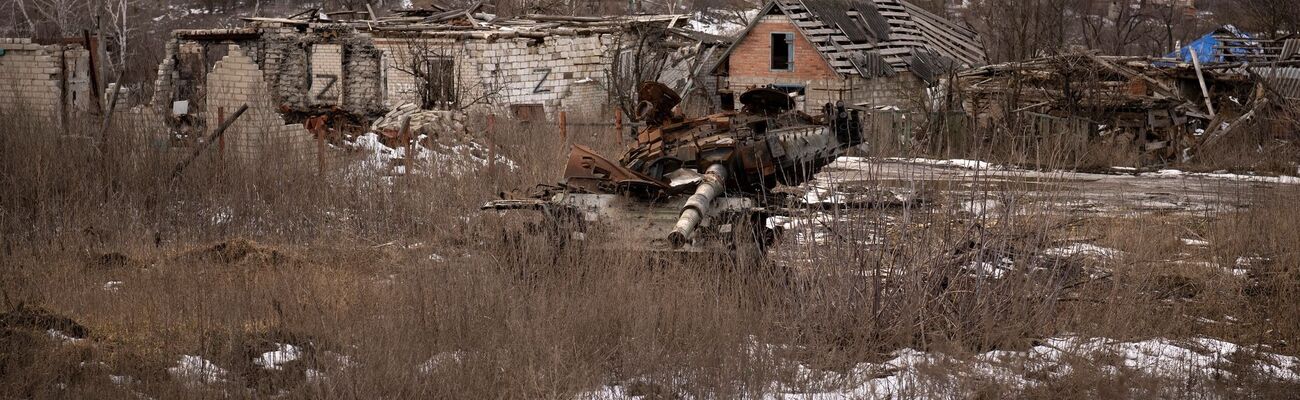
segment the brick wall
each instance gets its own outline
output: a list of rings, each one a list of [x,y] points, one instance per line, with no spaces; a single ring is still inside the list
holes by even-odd
[[[729,75],[735,77],[762,79],[769,83],[792,84],[803,84],[816,80],[837,79],[838,75],[830,68],[812,43],[808,41],[793,23],[783,15],[771,15],[763,17],[760,21],[736,46],[730,56]],[[771,71],[771,33],[795,33],[793,69],[789,71]]]
[[[311,73],[311,85],[308,91],[309,103],[313,105],[340,105],[342,99],[343,75],[343,47],[338,44],[316,44],[311,47],[310,59]]]
[[[228,156],[241,160],[270,160],[282,164],[305,164],[314,158],[315,146],[313,136],[300,124],[285,125],[258,64],[237,45],[230,45],[227,55],[217,62],[212,70],[207,75],[207,109],[204,116],[210,130],[219,126],[218,109],[224,109],[225,116],[230,117],[242,104],[248,104],[249,108],[224,134]]]
[[[45,46],[34,44],[28,38],[0,38],[0,82],[0,111],[25,113],[49,120],[54,128],[60,125],[64,111],[88,106],[92,100],[87,79],[88,52],[78,46],[65,46],[57,45]],[[71,79],[71,84],[65,84],[65,77]],[[86,68],[79,71],[78,67]]]
[[[454,59],[459,97],[462,104],[479,98],[482,105],[502,110],[517,104],[541,104],[549,114],[563,109],[575,115],[601,115],[610,109],[606,76],[611,60],[610,49],[615,40],[611,35],[574,36],[555,35],[541,40],[520,38],[495,40],[471,39],[376,39],[376,47],[383,51],[385,76],[386,105],[392,107],[404,102],[417,102],[416,77],[407,72],[415,58],[432,55]]]
[[[869,79],[858,76],[841,76],[831,69],[814,47],[784,15],[770,15],[764,17],[737,45],[730,56],[727,83],[727,87],[738,94],[750,89],[772,84],[781,85],[799,85],[805,87],[805,96],[798,100],[798,108],[810,112],[819,110],[822,105],[842,100],[848,104],[859,104],[867,106],[894,106],[904,109],[913,109],[923,104],[918,102],[923,94],[921,83],[912,73],[905,71],[891,77]],[[795,32],[794,67],[792,71],[774,71],[770,69],[771,45],[770,34],[776,32]]]
[[[912,73],[905,71],[891,77],[868,79],[858,76],[850,80],[847,86],[850,90],[846,94],[845,98],[847,103],[864,105],[868,107],[881,106],[892,106],[907,110],[913,110],[925,108],[925,95],[923,82]]]

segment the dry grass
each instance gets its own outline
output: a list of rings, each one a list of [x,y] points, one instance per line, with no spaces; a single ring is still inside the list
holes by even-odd
[[[529,232],[530,216],[481,214],[476,207],[501,190],[557,181],[564,153],[552,127],[500,121],[500,152],[520,164],[519,171],[452,176],[434,173],[388,179],[334,171],[323,176],[268,160],[247,168],[203,159],[176,181],[169,176],[175,156],[148,145],[114,140],[102,154],[83,138],[54,137],[34,122],[11,116],[0,137],[0,312],[0,398],[129,397],[136,393],[156,397],[421,398],[567,398],[611,383],[651,398],[756,398],[774,391],[773,381],[795,388],[807,384],[791,363],[842,373],[858,362],[887,360],[889,352],[908,347],[963,357],[993,349],[1024,350],[1040,339],[1070,333],[1120,339],[1211,336],[1292,355],[1300,326],[1300,232],[1295,189],[1259,188],[1257,206],[1241,212],[1201,215],[1142,215],[1124,218],[1081,217],[1041,210],[976,218],[939,206],[835,211],[838,239],[815,245],[785,239],[767,263],[737,265],[728,257],[679,259],[555,249],[545,236]],[[974,397],[1148,397],[1180,384],[1130,371],[1108,374],[1079,370],[1030,389],[975,379],[956,379],[949,388]],[[1238,380],[1218,380],[1206,397],[1284,397],[1298,386],[1242,373]],[[227,371],[221,382],[200,385],[168,372],[182,355],[199,355]],[[1122,251],[1115,258],[1047,257],[1044,250],[1081,238]],[[572,129],[570,139],[617,155],[617,140],[606,128]],[[303,356],[272,370],[252,361],[279,344],[300,346]],[[1251,258],[1248,279],[1171,260],[1207,260],[1229,268],[1241,257]],[[1002,280],[971,272],[964,265],[1011,259],[1010,272]],[[1195,235],[1211,243],[1206,248],[1188,248],[1179,239]],[[50,337],[50,329],[86,339],[72,342]],[[1194,324],[1197,316],[1222,322],[1229,315],[1236,323]],[[1021,188],[1004,187],[995,194],[1013,199]],[[942,364],[925,373],[944,377]],[[1077,361],[1102,366],[1114,359]]]

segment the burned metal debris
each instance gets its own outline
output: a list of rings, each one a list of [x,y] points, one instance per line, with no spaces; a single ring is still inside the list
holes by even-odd
[[[768,88],[752,89],[740,97],[744,110],[691,118],[673,112],[681,97],[660,83],[642,83],[638,96],[643,100],[638,110],[650,125],[637,136],[637,143],[616,163],[583,146],[574,146],[560,186],[543,186],[531,195],[513,196],[486,204],[485,209],[532,209],[544,211],[553,221],[574,221],[568,236],[601,242],[601,247],[626,247],[637,250],[711,251],[724,252],[740,249],[762,249],[774,238],[774,231],[765,224],[766,217],[781,212],[780,195],[772,190],[779,185],[797,185],[804,182],[848,148],[863,142],[858,111],[828,104],[816,116],[793,110],[794,101],[782,91]]]

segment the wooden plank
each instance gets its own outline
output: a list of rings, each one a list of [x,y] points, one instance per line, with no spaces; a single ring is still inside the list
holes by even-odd
[[[248,105],[244,104],[228,119],[222,122],[208,139],[195,148],[191,155],[181,162],[177,164],[173,171],[172,178],[176,179],[180,177],[186,167],[195,159],[213,142],[219,139],[230,126],[248,109]]]

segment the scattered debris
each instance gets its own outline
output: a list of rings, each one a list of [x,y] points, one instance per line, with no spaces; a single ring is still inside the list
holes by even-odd
[[[965,112],[981,130],[1000,135],[1025,135],[995,130],[1018,122],[1028,128],[1028,137],[1044,140],[1050,138],[1076,152],[1082,152],[1088,146],[1100,143],[1138,149],[1148,163],[1187,160],[1198,152],[1211,150],[1217,141],[1232,134],[1261,111],[1285,102],[1251,66],[1223,61],[1212,65],[1167,58],[1105,56],[1087,52],[1074,53],[978,67],[959,73],[958,82]],[[1300,66],[1300,59],[1269,64],[1270,69],[1288,63]]]

